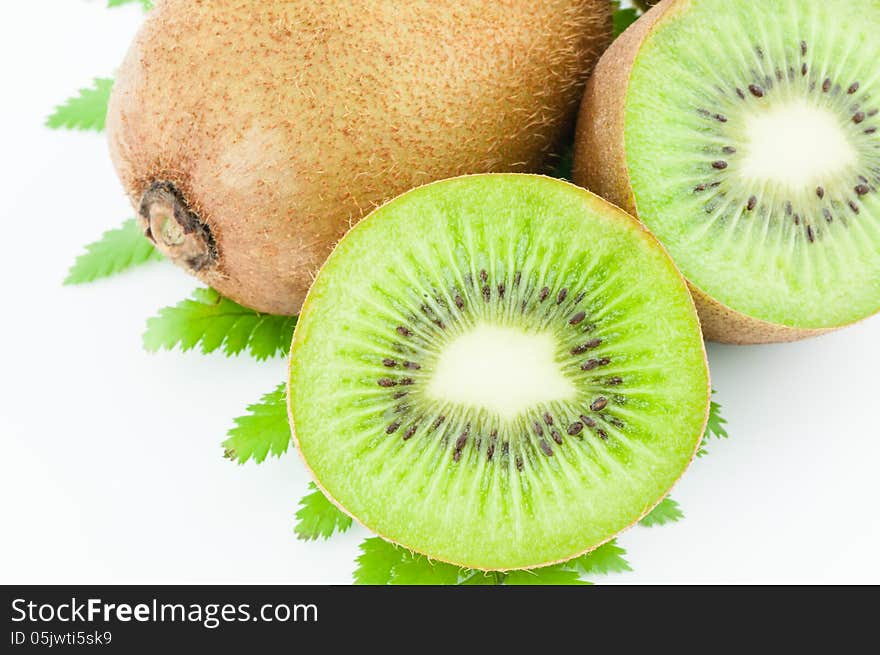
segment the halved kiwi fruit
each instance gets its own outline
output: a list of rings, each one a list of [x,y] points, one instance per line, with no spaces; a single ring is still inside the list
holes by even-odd
[[[691,285],[707,338],[740,344],[800,339],[847,325],[880,311],[880,67],[880,3],[845,0],[664,0],[638,21],[606,52],[587,88],[578,127],[574,179],[639,217],[666,247]]]
[[[341,240],[311,286],[293,338],[288,403],[296,444],[321,487],[344,510],[387,539],[434,558],[472,568],[501,570],[541,566],[589,551],[639,519],[664,497],[692,459],[704,431],[709,401],[708,372],[698,319],[685,282],[662,247],[638,222],[604,200],[574,185],[537,175],[470,175],[417,188],[375,211]]]

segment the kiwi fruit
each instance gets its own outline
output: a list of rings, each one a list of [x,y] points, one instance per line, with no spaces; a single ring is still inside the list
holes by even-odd
[[[611,38],[611,9],[608,0],[499,1],[295,0],[160,0],[147,18],[118,73],[107,120],[112,158],[145,232],[168,257],[231,299],[262,312],[296,314],[318,267],[344,232],[372,208],[408,189],[435,180],[467,173],[510,171],[539,172],[552,165],[558,143],[572,136],[579,100],[590,69]]]
[[[637,216],[661,240],[691,285],[707,339],[731,343],[759,343],[796,340],[846,326],[880,311],[880,75],[880,3],[846,0],[663,0],[625,32],[603,56],[585,92],[576,138],[574,180]]]
[[[439,560],[475,569],[503,570],[541,566],[590,551],[645,515],[665,496],[693,458],[704,431],[709,403],[709,377],[697,314],[685,282],[663,248],[641,224],[603,199],[567,182],[532,174],[471,175],[430,184],[406,193],[372,213],[341,240],[319,272],[303,306],[292,344],[288,393],[290,417],[298,449],[323,491],[348,513],[390,541]]]

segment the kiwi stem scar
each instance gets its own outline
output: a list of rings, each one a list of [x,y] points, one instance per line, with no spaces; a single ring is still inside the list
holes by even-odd
[[[151,184],[143,195],[140,205],[140,217],[145,227],[145,235],[152,240],[159,250],[178,265],[194,272],[198,272],[214,266],[217,260],[217,251],[213,235],[209,227],[190,209],[188,204],[175,186],[169,182],[156,182]]]

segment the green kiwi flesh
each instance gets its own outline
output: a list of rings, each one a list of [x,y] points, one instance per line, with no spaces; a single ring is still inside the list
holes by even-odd
[[[499,570],[536,567],[588,552],[638,520],[666,495],[693,458],[703,433],[709,404],[708,372],[698,319],[687,286],[663,248],[637,221],[598,197],[574,185],[541,176],[500,174],[461,177],[417,188],[375,211],[343,238],[320,271],[308,295],[294,335],[290,364],[289,409],[298,449],[323,490],[348,513],[389,540],[436,559],[471,568]]]
[[[819,330],[844,326],[880,311],[880,82],[880,3],[845,0],[785,0],[756,2],[749,0],[693,0],[672,4],[645,39],[632,66],[625,107],[626,162],[638,216],[667,248],[686,278],[708,296],[739,313],[774,325]]]

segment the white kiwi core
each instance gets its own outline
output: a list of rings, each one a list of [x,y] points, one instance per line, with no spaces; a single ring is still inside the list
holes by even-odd
[[[576,391],[575,386],[563,373],[556,359],[557,342],[551,333],[531,333],[515,328],[481,323],[451,341],[440,354],[427,391],[433,399],[489,411],[506,420],[510,420],[538,404],[574,398]]]
[[[857,163],[858,153],[840,124],[836,114],[802,100],[798,100],[775,105],[746,118],[746,148],[740,167],[740,175],[748,182],[768,182],[786,187],[795,192],[812,188],[843,173]]]

